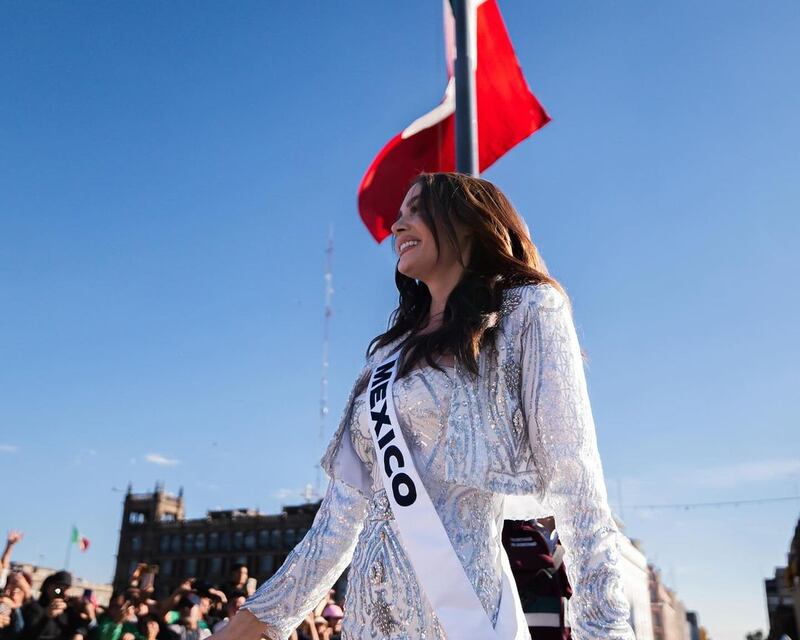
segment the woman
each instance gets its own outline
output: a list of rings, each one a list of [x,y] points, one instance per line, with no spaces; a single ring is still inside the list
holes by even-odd
[[[574,639],[634,639],[620,578],[618,532],[609,509],[582,366],[581,356],[566,295],[548,273],[521,219],[505,196],[488,181],[454,173],[418,175],[408,190],[392,230],[398,257],[395,279],[401,298],[387,331],[371,341],[366,364],[351,393],[342,421],[321,463],[332,478],[312,528],[278,572],[247,600],[220,640],[256,640],[262,634],[272,639],[285,638],[350,563],[342,638],[353,640],[370,638],[463,640],[467,637],[529,638],[501,545],[503,518],[527,519],[554,515],[566,554],[565,563],[574,592],[569,607]],[[473,630],[489,622],[488,635]]]

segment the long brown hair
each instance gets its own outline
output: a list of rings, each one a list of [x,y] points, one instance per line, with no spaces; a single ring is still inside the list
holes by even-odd
[[[401,345],[405,353],[399,376],[405,375],[415,363],[423,359],[431,366],[442,370],[433,358],[435,354],[452,353],[462,366],[477,376],[478,370],[477,360],[481,347],[491,339],[494,333],[493,319],[500,309],[505,289],[531,283],[548,283],[563,291],[560,285],[548,275],[545,264],[529,236],[524,222],[505,195],[489,181],[456,172],[421,173],[410,182],[409,189],[415,184],[420,184],[420,215],[432,234],[438,252],[441,240],[437,231],[436,219],[446,234],[445,241],[451,243],[465,268],[462,277],[447,299],[441,327],[422,336],[418,332],[425,324],[430,308],[431,296],[425,284],[396,271],[395,280],[399,295],[399,305],[390,317],[388,330],[372,339],[367,350],[368,355],[410,332],[410,336]],[[456,222],[467,227],[472,233],[472,245],[468,264],[464,264],[456,233]]]

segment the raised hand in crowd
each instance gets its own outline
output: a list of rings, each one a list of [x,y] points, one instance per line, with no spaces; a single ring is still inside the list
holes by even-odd
[[[0,559],[0,589],[5,586],[7,577],[9,572],[11,554],[14,546],[23,539],[23,532],[16,530],[11,530],[8,532],[4,550]]]

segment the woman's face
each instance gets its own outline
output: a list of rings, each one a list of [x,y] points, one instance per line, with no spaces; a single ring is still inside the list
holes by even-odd
[[[404,275],[428,283],[439,274],[447,273],[455,267],[460,266],[456,249],[451,244],[445,230],[437,220],[435,212],[431,212],[436,223],[440,247],[438,252],[433,234],[420,213],[421,204],[420,197],[421,188],[419,184],[415,184],[408,191],[401,205],[397,220],[391,227],[398,256],[397,269]],[[469,257],[466,228],[456,227],[465,264]]]

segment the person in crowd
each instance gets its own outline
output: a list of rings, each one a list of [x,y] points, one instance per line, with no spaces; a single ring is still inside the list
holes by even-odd
[[[22,572],[13,572],[8,575],[0,597],[0,640],[8,640],[21,637],[24,627],[24,619],[22,613],[22,606],[31,599],[31,584]]]
[[[567,617],[567,603],[572,594],[563,560],[564,550],[558,543],[558,537],[552,519],[509,521],[505,522],[502,535],[503,543],[507,553],[521,603],[531,635],[538,640],[570,640],[571,632]]]
[[[316,621],[318,617],[312,610],[295,630],[290,635],[290,640],[321,640],[317,630]]]
[[[181,600],[190,595],[196,595],[194,588],[196,582],[196,578],[192,577],[184,579],[173,592],[159,603],[159,610],[162,616],[162,619],[167,625],[176,624],[180,618],[180,614],[178,608]]]
[[[24,534],[20,531],[15,530],[11,530],[8,532],[4,550],[0,559],[0,589],[4,588],[10,569],[10,559],[14,546],[22,540]]]
[[[167,629],[171,632],[171,637],[175,640],[204,640],[211,635],[211,631],[205,626],[201,626],[202,617],[200,609],[200,598],[197,594],[191,593],[181,598],[177,605],[177,609],[179,616],[176,622],[167,625]]]
[[[240,595],[235,595],[230,599],[229,599],[225,605],[225,617],[220,620],[212,627],[213,633],[216,633],[226,626],[245,601],[246,597],[242,594]]]
[[[67,614],[71,625],[74,629],[73,634],[73,640],[88,640],[90,635],[97,626],[95,603],[92,600],[90,590],[85,590],[83,595],[79,596],[72,596],[67,598]]]
[[[32,600],[23,605],[22,612],[24,621],[23,638],[27,640],[72,640],[78,627],[75,617],[68,612],[66,593],[72,583],[72,575],[66,571],[58,571],[45,579],[41,587],[41,594],[39,600]]]
[[[201,616],[200,627],[206,629],[210,629],[220,621],[223,616],[221,615],[222,609],[227,602],[227,597],[223,591],[214,587],[211,583],[203,580],[199,580],[195,582],[194,589],[200,600],[200,612]]]
[[[161,631],[161,625],[158,616],[152,613],[148,613],[138,618],[137,623],[138,634],[141,640],[157,640]]]
[[[228,600],[234,595],[244,594],[247,596],[251,595],[247,591],[247,587],[249,576],[249,570],[246,564],[238,563],[232,566],[229,581],[223,586],[223,590]]]
[[[111,597],[107,608],[97,619],[96,629],[92,635],[91,640],[142,640],[140,635],[135,616],[135,605],[129,598],[128,590],[119,592],[114,592]]]
[[[333,602],[326,606],[322,612],[322,617],[326,620],[331,631],[330,640],[340,640],[342,625],[342,620],[344,615],[342,607]]]

